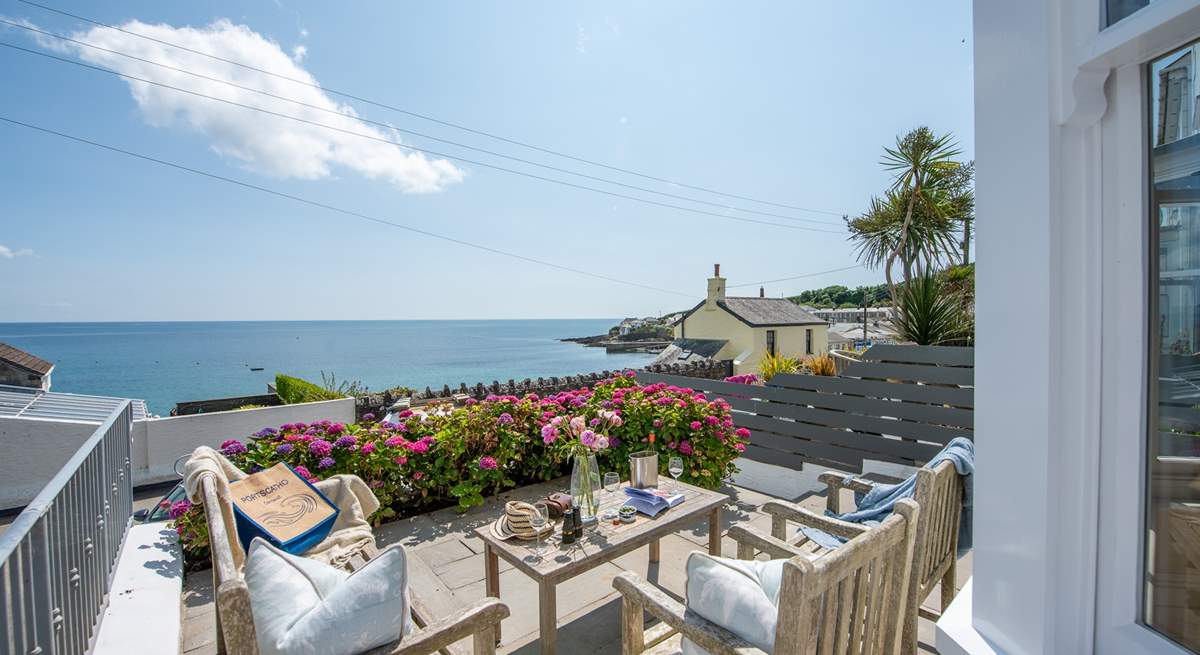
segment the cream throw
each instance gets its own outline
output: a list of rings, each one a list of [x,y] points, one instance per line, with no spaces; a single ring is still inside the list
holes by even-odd
[[[366,483],[355,475],[338,474],[314,484],[340,511],[328,537],[308,551],[302,556],[343,568],[353,556],[366,547],[374,546],[374,536],[367,518],[379,508],[379,502]],[[221,502],[222,519],[230,538],[234,562],[240,571],[246,558],[238,538],[229,491],[229,482],[244,479],[247,475],[216,450],[208,447],[197,447],[184,467],[184,484],[192,503],[203,503],[200,482],[204,476],[211,476],[215,483],[215,491]]]

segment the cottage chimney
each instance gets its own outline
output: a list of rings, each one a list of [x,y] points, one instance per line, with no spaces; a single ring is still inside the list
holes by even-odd
[[[765,298],[765,287],[760,286],[760,292],[759,297],[761,298]]]
[[[708,279],[708,291],[705,306],[705,310],[713,310],[717,309],[717,302],[724,300],[726,296],[725,289],[725,279],[720,276],[720,264],[714,264],[714,277]]]

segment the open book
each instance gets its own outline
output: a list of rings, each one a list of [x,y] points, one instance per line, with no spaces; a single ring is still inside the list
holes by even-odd
[[[652,517],[671,507],[676,506],[684,500],[684,494],[672,494],[656,489],[638,489],[631,487],[624,487],[629,499],[625,504],[633,507],[643,514]]]

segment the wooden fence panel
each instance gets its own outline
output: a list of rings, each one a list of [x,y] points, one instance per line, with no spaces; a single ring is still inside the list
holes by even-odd
[[[640,383],[665,383],[704,392],[709,398],[722,398],[731,404],[735,425],[752,430],[751,444],[744,455],[750,459],[797,469],[804,463],[817,463],[859,472],[865,459],[920,466],[955,436],[973,437],[973,348],[884,345],[873,347],[836,377],[790,374],[778,375],[766,386],[736,384],[713,380],[639,372]]]

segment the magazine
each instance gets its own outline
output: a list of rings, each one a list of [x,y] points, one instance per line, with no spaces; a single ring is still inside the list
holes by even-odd
[[[680,493],[673,494],[657,489],[639,489],[631,487],[625,487],[625,491],[629,498],[625,505],[634,507],[641,513],[653,518],[663,511],[680,503],[685,499],[684,495]]]

